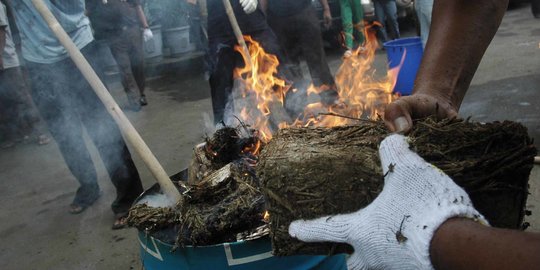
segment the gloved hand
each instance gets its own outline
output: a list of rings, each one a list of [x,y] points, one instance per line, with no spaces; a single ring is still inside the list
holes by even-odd
[[[257,9],[258,1],[259,0],[240,0],[240,4],[241,4],[246,14],[248,14],[252,13]]]
[[[145,42],[149,41],[149,40],[153,39],[153,35],[152,31],[148,28],[145,28],[143,32],[143,38]]]
[[[411,151],[405,137],[401,135],[391,135],[382,142],[379,149],[382,166],[385,175],[385,186],[379,196],[368,206],[354,213],[321,218],[310,221],[299,220],[292,223],[289,228],[290,235],[306,242],[335,242],[348,243],[356,249],[348,260],[348,269],[432,269],[429,251],[430,242],[436,230],[443,222],[452,217],[465,217],[478,220],[485,224],[488,222],[473,208],[471,201],[465,191],[458,186],[443,172],[427,162]]]

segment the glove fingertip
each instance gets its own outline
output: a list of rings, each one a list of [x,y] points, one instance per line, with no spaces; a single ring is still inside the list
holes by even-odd
[[[305,223],[305,221],[303,220],[296,220],[298,221],[293,221],[289,226],[288,232],[291,237],[298,238],[300,239],[300,235],[302,234],[301,228],[303,228]]]

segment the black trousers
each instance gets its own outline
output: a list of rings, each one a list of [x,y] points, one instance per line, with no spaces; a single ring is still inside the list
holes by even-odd
[[[140,178],[127,147],[116,124],[94,92],[70,58],[51,64],[27,63],[32,89],[32,95],[39,110],[59,148],[68,167],[80,184],[73,202],[82,205],[90,205],[99,195],[99,190],[96,171],[83,137],[83,128],[85,129],[98,150],[112,182],[116,188],[117,196],[112,205],[113,212],[118,214],[127,212],[132,203],[143,190]],[[103,69],[98,52],[96,44],[92,42],[81,50],[83,54],[100,76]]]
[[[234,46],[238,43],[234,37],[209,38],[209,61],[211,73],[209,81],[211,89],[212,106],[214,117],[214,122],[217,124],[223,120],[227,104],[232,93],[234,81],[233,74],[234,69],[244,65],[243,59],[239,53],[234,50]],[[279,45],[276,37],[270,29],[244,34],[249,35],[256,41],[259,42],[266,52],[277,56],[280,63],[286,60]],[[292,77],[291,71],[284,65],[278,66],[278,76],[283,79],[290,81]]]
[[[128,96],[133,99],[144,95],[145,85],[144,62],[143,39],[139,27],[127,27],[119,31],[117,35],[113,35],[107,38],[112,54],[116,61],[121,74],[122,82],[125,91]]]
[[[291,16],[287,16],[283,17],[274,15],[270,13],[268,17],[269,25],[277,36],[280,44],[284,50],[288,61],[284,63],[289,66],[294,76],[293,80],[296,82],[303,80],[303,75],[300,66],[300,60],[302,55],[307,63],[314,86],[320,86],[325,85],[335,89],[335,84],[334,79],[328,66],[322,40],[320,25],[314,6],[310,5],[299,13]]]

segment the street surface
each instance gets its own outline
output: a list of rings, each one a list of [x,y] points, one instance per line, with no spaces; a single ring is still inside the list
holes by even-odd
[[[92,145],[92,153],[98,167],[99,182],[104,194],[95,204],[80,215],[69,215],[68,208],[78,184],[69,172],[54,142],[45,146],[30,144],[0,151],[0,238],[2,242],[0,249],[1,269],[141,269],[139,258],[139,247],[135,229],[111,230],[113,219],[110,204],[114,197],[114,189]],[[459,113],[464,117],[470,116],[478,121],[512,120],[520,122],[527,126],[539,147],[540,136],[540,20],[533,18],[528,4],[507,12],[502,25],[485,55]],[[204,80],[200,60],[180,64],[175,72],[149,78],[147,95],[150,104],[140,112],[127,112],[128,116],[169,174],[174,174],[187,166],[192,147],[201,141],[204,135],[205,119],[203,113],[211,115],[211,106],[208,82]],[[530,231],[540,232],[540,166],[536,166],[530,178],[531,186],[528,207],[534,215],[526,219],[531,223]],[[134,156],[146,189],[155,182],[139,158]],[[118,81],[112,81],[113,93],[120,104],[126,104],[126,99]],[[329,61],[334,73],[339,65],[341,55],[337,52],[329,52]],[[387,62],[384,53],[378,53],[375,65],[383,72]]]

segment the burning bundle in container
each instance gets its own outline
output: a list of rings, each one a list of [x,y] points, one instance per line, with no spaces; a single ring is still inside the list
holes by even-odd
[[[352,251],[345,245],[326,243],[304,243],[290,237],[287,231],[290,222],[297,219],[310,219],[332,214],[348,213],[366,206],[381,192],[384,182],[377,150],[379,143],[390,133],[380,119],[384,106],[397,97],[391,93],[398,69],[389,70],[386,77],[375,79],[372,64],[377,46],[373,32],[367,30],[366,50],[356,51],[352,57],[345,59],[336,76],[339,101],[327,107],[317,97],[325,88],[294,89],[276,75],[279,63],[276,57],[265,53],[258,43],[248,38],[250,56],[242,54],[252,64],[235,70],[236,85],[230,111],[223,127],[201,144],[196,146],[188,171],[183,173],[179,187],[184,197],[183,204],[159,209],[143,203],[134,207],[130,213],[129,222],[141,230],[153,233],[172,231],[176,248],[187,245],[206,246],[245,239],[262,239],[269,233],[274,255],[318,254],[327,255]],[[532,168],[536,151],[525,127],[513,122],[478,123],[457,119],[438,120],[429,118],[417,121],[409,136],[413,148],[419,155],[445,172],[470,195],[475,206],[494,227],[521,229],[525,210],[529,173]],[[288,97],[304,92],[302,109],[291,112]]]
[[[174,242],[175,246],[196,245],[209,245],[238,240],[238,233],[244,233],[266,224],[263,219],[264,211],[264,199],[260,191],[254,168],[256,158],[251,151],[257,151],[257,147],[260,143],[255,131],[245,126],[231,127],[225,126],[217,131],[203,143],[195,147],[191,163],[188,169],[178,176],[178,186],[184,198],[182,203],[171,207],[163,207],[156,209],[148,199],[144,199],[131,209],[128,221],[131,225],[148,232],[152,232],[169,227],[173,227],[177,234]]]

